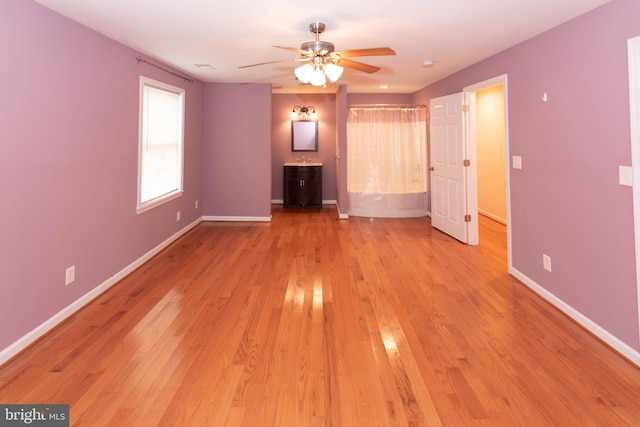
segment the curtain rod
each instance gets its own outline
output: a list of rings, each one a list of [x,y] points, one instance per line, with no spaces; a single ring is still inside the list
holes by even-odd
[[[426,108],[426,105],[422,104],[351,104],[353,105],[348,105],[348,108],[367,107],[386,107],[407,108]]]
[[[148,61],[144,59],[140,56],[139,56],[135,58],[138,62],[138,63],[142,62],[152,66],[182,79],[189,82],[193,83],[194,81],[190,78],[173,72],[158,65]]]

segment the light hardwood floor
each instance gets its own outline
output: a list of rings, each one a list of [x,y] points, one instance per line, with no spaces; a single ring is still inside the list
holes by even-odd
[[[84,426],[525,426],[640,426],[640,371],[507,274],[505,227],[482,217],[480,247],[468,247],[431,228],[429,219],[339,219],[333,206],[320,211],[290,211],[274,206],[272,223],[202,223],[0,370],[0,403],[70,403],[71,425]]]

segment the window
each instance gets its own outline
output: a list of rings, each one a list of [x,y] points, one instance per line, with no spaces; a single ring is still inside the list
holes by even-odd
[[[138,214],[182,195],[182,189],[184,101],[184,89],[177,88],[145,77],[140,77],[140,139],[138,149]]]

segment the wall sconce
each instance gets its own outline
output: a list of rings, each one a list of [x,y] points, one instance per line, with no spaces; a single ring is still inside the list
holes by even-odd
[[[318,118],[317,114],[313,106],[295,106],[292,111],[291,115],[291,119],[294,120],[300,119],[307,120],[317,120]]]

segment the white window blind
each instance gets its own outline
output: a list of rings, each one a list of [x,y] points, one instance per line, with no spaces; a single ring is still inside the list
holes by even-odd
[[[143,77],[141,77],[140,128],[139,157],[138,204],[137,209],[139,213],[179,196],[182,194],[183,144],[184,90]]]

